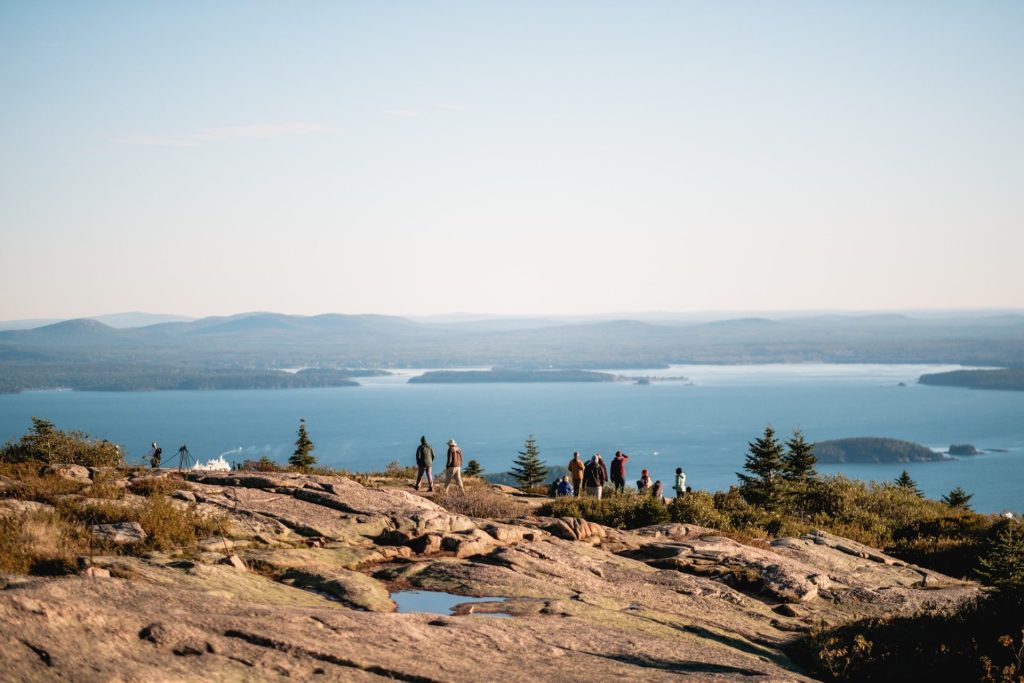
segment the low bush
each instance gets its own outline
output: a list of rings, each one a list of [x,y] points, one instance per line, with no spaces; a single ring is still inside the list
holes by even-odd
[[[537,512],[542,515],[560,517],[577,517],[615,528],[629,529],[672,521],[668,507],[663,502],[649,495],[627,494],[611,495],[600,500],[590,496],[572,497],[562,497],[541,506]]]
[[[52,422],[32,416],[32,428],[16,442],[9,442],[0,449],[0,463],[21,463],[33,461],[50,464],[74,464],[92,467],[120,466],[124,464],[120,447],[106,440],[98,440],[78,431],[64,432],[57,429]]]
[[[466,481],[464,493],[453,486],[447,493],[439,486],[435,486],[435,492],[431,498],[432,501],[451,512],[473,517],[510,520],[525,515],[528,509],[526,505],[505,494],[495,491],[482,482],[472,482]]]
[[[78,557],[89,552],[89,536],[84,524],[52,510],[41,510],[0,518],[0,573],[33,574],[53,575],[70,573],[76,569]]]
[[[168,495],[178,490],[187,489],[187,485],[180,475],[173,474],[165,476],[151,476],[139,477],[133,480],[129,485],[129,490],[134,494],[144,496],[150,496],[156,494],[161,494]]]

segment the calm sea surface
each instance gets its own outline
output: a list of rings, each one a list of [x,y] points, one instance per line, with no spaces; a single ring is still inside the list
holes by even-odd
[[[877,465],[824,466],[821,470],[863,479],[892,480],[905,468],[928,496],[937,497],[958,485],[974,494],[973,507],[983,512],[1024,511],[1024,392],[981,391],[916,385],[917,376],[951,366],[801,364],[740,366],[676,366],[670,370],[620,371],[628,375],[687,376],[692,382],[658,382],[645,386],[626,383],[571,384],[408,385],[406,375],[364,380],[361,387],[325,389],[126,393],[44,391],[0,396],[0,440],[15,439],[29,428],[32,415],[52,420],[60,429],[78,429],[123,445],[130,459],[140,458],[154,439],[164,448],[165,460],[183,443],[202,460],[224,454],[229,461],[268,455],[284,463],[291,452],[300,416],[305,418],[321,464],[357,470],[380,469],[394,459],[410,465],[420,436],[425,434],[440,454],[449,437],[458,440],[467,459],[476,459],[489,472],[508,471],[526,436],[533,433],[547,463],[564,465],[576,449],[586,456],[598,450],[608,458],[618,449],[631,454],[626,475],[635,480],[644,466],[670,488],[675,467],[682,465],[694,489],[722,490],[735,483],[748,443],[770,423],[785,438],[797,427],[812,441],[859,436],[902,438],[943,450],[951,443],[971,443],[979,448],[1006,450],[947,462]]]

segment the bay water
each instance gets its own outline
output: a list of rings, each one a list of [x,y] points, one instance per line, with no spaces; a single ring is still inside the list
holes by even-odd
[[[898,438],[945,450],[951,443],[969,443],[989,452],[942,462],[824,465],[819,470],[867,480],[893,480],[906,468],[928,497],[938,497],[959,485],[973,495],[972,506],[981,512],[1024,511],[1024,392],[985,391],[917,385],[917,376],[957,366],[833,364],[780,364],[733,366],[675,366],[667,370],[621,370],[620,375],[660,377],[647,386],[628,382],[567,384],[407,384],[415,369],[386,377],[360,379],[362,386],[325,389],[154,392],[139,393],[47,391],[0,395],[0,441],[15,439],[29,429],[31,415],[51,420],[62,430],[80,430],[122,445],[130,462],[140,460],[154,440],[163,447],[166,464],[182,444],[201,461],[223,455],[231,462],[268,456],[284,464],[292,451],[299,419],[304,417],[320,464],[357,471],[381,470],[392,460],[410,465],[421,434],[428,437],[442,461],[447,439],[457,439],[467,459],[476,459],[487,472],[509,471],[526,437],[533,433],[545,462],[564,466],[576,450],[586,457],[600,451],[608,462],[617,449],[631,454],[626,476],[635,481],[645,467],[670,490],[676,466],[685,470],[688,484],[696,489],[723,490],[736,482],[749,443],[770,423],[783,439],[798,427],[810,441],[862,436]]]

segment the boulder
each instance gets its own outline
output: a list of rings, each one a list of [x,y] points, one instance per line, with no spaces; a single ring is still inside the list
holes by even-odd
[[[90,525],[89,530],[96,539],[117,545],[128,545],[144,542],[148,536],[141,525],[136,521],[108,524]]]
[[[331,571],[313,571],[297,569],[288,570],[278,578],[283,582],[296,587],[311,589],[327,595],[347,606],[372,612],[394,612],[397,607],[390,597],[390,593],[384,585],[375,579],[362,573],[338,568]]]
[[[91,478],[89,469],[81,465],[69,464],[51,464],[46,467],[46,473],[84,484],[91,484]]]
[[[542,527],[546,531],[557,537],[567,540],[576,541],[591,541],[598,542],[606,536],[605,530],[601,525],[578,518],[562,517],[554,520]]]
[[[48,504],[32,501],[13,499],[0,499],[0,518],[19,516],[32,513],[43,512],[51,512],[56,511],[54,507]]]

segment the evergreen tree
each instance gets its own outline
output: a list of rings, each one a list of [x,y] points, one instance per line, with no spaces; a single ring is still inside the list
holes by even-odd
[[[953,508],[961,508],[967,510],[971,510],[969,502],[973,495],[966,492],[959,485],[946,494],[941,497],[942,502]]]
[[[910,476],[906,470],[903,470],[900,476],[895,481],[897,486],[912,492],[919,498],[924,498],[923,494],[917,486],[915,481]]]
[[[471,476],[478,477],[482,475],[484,471],[481,467],[479,463],[474,459],[469,460],[463,473],[466,476]]]
[[[534,436],[531,434],[526,440],[524,446],[525,450],[518,452],[519,456],[515,461],[515,465],[511,470],[514,477],[520,484],[520,488],[525,489],[538,486],[543,484],[547,475],[548,469],[540,459]]]
[[[782,475],[787,481],[806,482],[817,478],[818,474],[815,467],[817,459],[813,452],[814,444],[806,442],[801,430],[794,430],[793,435],[786,443],[786,451],[782,458]]]
[[[772,426],[766,426],[763,436],[748,444],[749,449],[744,466],[749,475],[737,473],[740,483],[740,490],[744,498],[752,504],[761,504],[772,509],[778,504],[784,463],[782,445],[775,436]]]
[[[316,463],[316,457],[311,453],[314,448],[314,444],[309,438],[307,432],[304,418],[301,418],[298,433],[298,437],[295,443],[296,448],[293,454],[289,459],[289,464],[294,468],[301,470],[307,470]]]
[[[1005,523],[991,543],[988,553],[980,559],[976,573],[982,581],[990,585],[1006,589],[1019,589],[1024,587],[1024,524],[1015,520],[1010,520]]]

